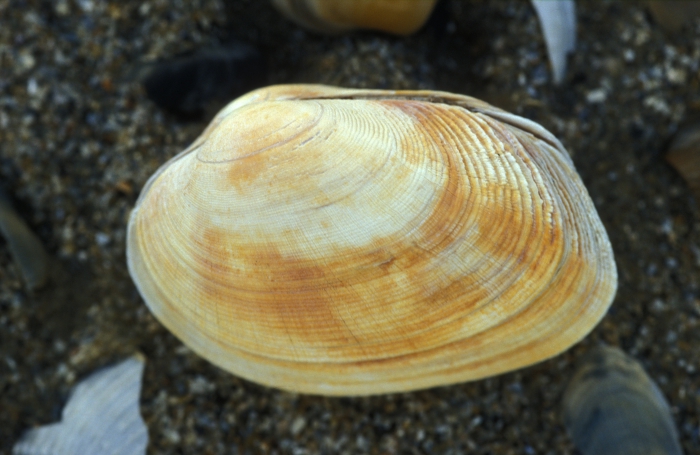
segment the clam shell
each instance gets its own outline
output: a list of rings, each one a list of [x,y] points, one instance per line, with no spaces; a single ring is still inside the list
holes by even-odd
[[[160,321],[197,353],[235,374],[263,384],[300,392],[333,395],[361,395],[410,390],[482,378],[526,366],[558,354],[586,335],[605,313],[616,290],[616,272],[611,246],[587,192],[561,144],[541,126],[470,97],[441,92],[353,90],[322,86],[296,85],[261,88],[230,103],[191,146],[166,164],[146,183],[128,225],[127,255],[130,272],[147,305]]]
[[[438,0],[272,0],[273,5],[289,19],[310,30],[322,33],[340,33],[358,28],[377,30],[400,35],[406,35],[417,31],[428,19]]]

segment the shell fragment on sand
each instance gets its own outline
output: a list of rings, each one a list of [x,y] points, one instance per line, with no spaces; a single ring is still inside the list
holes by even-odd
[[[687,121],[682,124],[672,140],[666,153],[665,158],[685,180],[695,196],[696,202],[700,203],[700,112],[693,112]]]
[[[539,19],[552,68],[555,83],[558,84],[562,82],[566,72],[566,60],[569,53],[574,51],[576,44],[576,16],[574,0],[531,0]]]
[[[73,390],[68,402],[63,410],[61,422],[28,431],[13,448],[13,455],[65,455],[88,454],[111,455],[132,455],[145,454],[148,438],[147,428],[140,414],[139,402],[144,364],[144,358],[139,355],[128,359],[114,366],[100,370],[79,383]]]
[[[0,233],[7,240],[11,254],[19,267],[23,278],[28,288],[33,290],[41,287],[47,282],[49,265],[49,258],[41,242],[14,210],[6,194],[0,189]]]
[[[371,29],[399,35],[407,35],[416,31],[425,24],[438,0],[272,0],[273,5],[289,19],[310,30],[322,33],[340,33],[356,29]]]
[[[645,2],[655,21],[659,23],[667,32],[674,33],[680,32],[684,26],[692,23],[693,19],[700,15],[700,2],[689,0],[651,0]]]
[[[661,392],[644,371],[641,365],[617,348],[600,346],[588,353],[577,370],[566,390],[563,402],[565,423],[577,448],[585,455],[683,455],[669,407]]]

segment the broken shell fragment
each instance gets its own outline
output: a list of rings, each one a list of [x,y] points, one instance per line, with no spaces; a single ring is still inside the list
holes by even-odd
[[[9,248],[15,261],[18,265],[27,287],[31,290],[39,289],[46,284],[48,278],[49,264],[50,260],[40,240],[31,230],[15,211],[12,206],[7,195],[0,188],[0,234],[7,240]]]
[[[555,84],[560,84],[563,80],[566,72],[567,60],[567,55],[575,50],[576,44],[576,23],[575,2],[571,0],[560,0],[556,1],[546,0],[532,0],[532,4],[535,9],[539,19],[552,69]]]
[[[577,448],[585,455],[617,455],[650,454],[683,455],[668,404],[657,386],[645,372],[640,364],[619,349],[601,345],[587,354],[568,385],[563,400],[565,423]]]
[[[219,366],[245,378],[282,389],[325,395],[362,395],[411,390],[483,378],[523,367],[559,354],[586,335],[604,315],[615,294],[617,277],[611,246],[594,207],[568,155],[557,139],[541,126],[470,97],[443,92],[358,90],[309,85],[288,85],[256,90],[228,104],[189,148],[163,165],[144,187],[129,221],[127,247],[128,268],[144,300],[158,319],[192,349]]]
[[[686,0],[647,0],[646,4],[654,19],[657,22],[668,32],[673,33],[677,33],[681,31],[685,25],[692,23],[693,19],[700,15],[700,3]]]
[[[289,19],[310,30],[322,33],[340,33],[359,28],[377,30],[400,35],[408,35],[418,30],[428,19],[438,0],[272,0],[274,6]]]
[[[666,153],[666,159],[686,181],[689,187],[695,196],[696,201],[700,202],[700,112],[693,111],[689,116],[688,120],[683,123],[671,142]]]
[[[130,455],[145,454],[148,441],[148,432],[140,413],[139,404],[141,385],[145,359],[140,353],[115,365],[98,371],[79,383],[73,390],[68,402],[63,410],[61,422],[45,426],[28,431],[13,448],[13,455],[42,455],[46,454],[59,455],[95,454]]]

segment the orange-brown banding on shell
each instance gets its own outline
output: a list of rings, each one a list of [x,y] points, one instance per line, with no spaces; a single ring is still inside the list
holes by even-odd
[[[511,114],[490,115],[488,104],[446,93],[354,91],[324,87],[267,88],[235,101],[199,139],[195,151],[170,162],[149,185],[129,223],[128,264],[143,296],[158,318],[196,351],[237,374],[272,385],[309,392],[335,394],[411,389],[487,376],[548,358],[576,342],[602,317],[615,292],[616,276],[609,243],[584,187],[555,138]]]

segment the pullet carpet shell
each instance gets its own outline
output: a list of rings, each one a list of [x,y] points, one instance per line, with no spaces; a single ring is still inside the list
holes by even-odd
[[[158,319],[195,352],[234,374],[273,387],[314,394],[359,395],[411,390],[481,378],[526,366],[558,354],[585,336],[601,319],[615,295],[617,277],[611,246],[593,205],[569,157],[557,139],[539,125],[469,97],[442,92],[360,90],[308,85],[287,85],[256,90],[228,104],[190,147],[164,165],[147,183],[130,218],[127,251],[129,269],[144,300]]]

